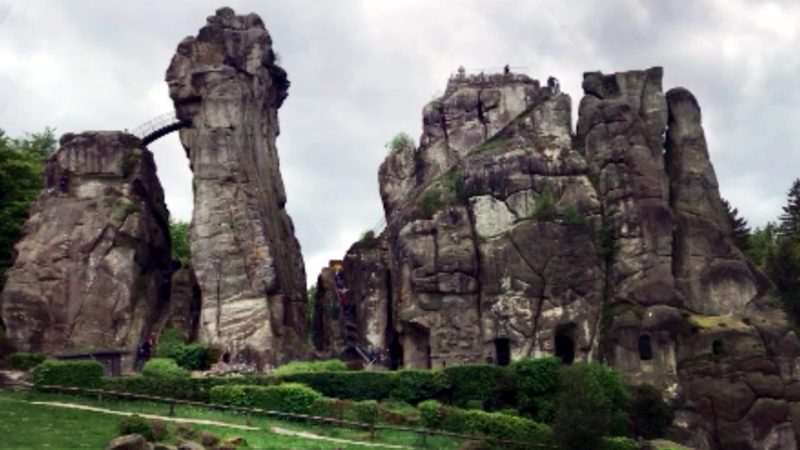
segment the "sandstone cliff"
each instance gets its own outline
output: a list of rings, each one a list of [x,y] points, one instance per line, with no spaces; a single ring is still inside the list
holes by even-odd
[[[371,315],[365,320],[357,316],[359,344],[390,348],[394,357],[408,367],[431,367],[470,362],[505,363],[518,357],[554,354],[566,361],[599,361],[618,367],[634,380],[656,384],[665,390],[678,411],[675,424],[687,443],[702,448],[794,448],[796,441],[793,423],[799,432],[800,345],[784,314],[773,306],[767,294],[769,283],[733,245],[713,169],[709,160],[697,102],[687,90],[679,88],[663,93],[661,68],[611,74],[585,73],[576,129],[572,132],[569,97],[519,74],[451,77],[444,96],[423,108],[423,130],[419,148],[395,148],[378,171],[387,227],[373,245],[354,246],[348,253],[351,271],[365,265],[371,274],[366,280],[344,270],[345,288],[358,313]],[[338,326],[319,322],[321,334]],[[321,284],[320,300],[331,289]],[[371,329],[387,324],[383,334]]]
[[[45,189],[30,210],[30,217],[24,226],[22,240],[14,247],[17,255],[14,265],[7,273],[7,282],[0,298],[3,319],[9,336],[20,350],[50,353],[84,347],[112,347],[133,350],[152,327],[160,303],[167,299],[159,297],[160,282],[167,271],[169,260],[168,216],[161,187],[156,177],[152,154],[141,146],[135,137],[119,132],[86,132],[81,134],[67,134],[62,137],[59,150],[47,161]]]
[[[166,77],[179,120],[191,121],[192,127],[181,130],[180,137],[189,157],[192,171],[195,204],[190,234],[190,243],[195,272],[202,296],[200,339],[230,351],[232,355],[251,355],[257,365],[273,364],[304,356],[306,347],[305,274],[298,242],[294,237],[292,222],[285,210],[286,196],[280,173],[275,140],[279,130],[277,112],[286,96],[289,84],[285,71],[276,65],[271,39],[260,18],[253,14],[238,17],[229,7],[217,11],[195,37],[188,37],[181,42],[167,72]]]

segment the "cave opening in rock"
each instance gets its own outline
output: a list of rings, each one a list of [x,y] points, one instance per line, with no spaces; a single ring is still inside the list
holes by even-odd
[[[391,338],[389,347],[390,361],[390,370],[398,370],[403,364],[403,348],[401,344],[397,333],[393,333]]]
[[[404,366],[412,368],[432,368],[432,363],[430,337],[430,331],[428,328],[418,324],[411,324],[406,327],[402,342]]]
[[[570,325],[561,326],[556,331],[554,345],[555,343],[555,356],[561,359],[563,364],[570,364],[574,361],[575,353],[575,348],[573,336],[574,332],[574,325],[570,324]]]
[[[724,344],[722,340],[721,339],[717,339],[713,341],[712,346],[712,351],[713,355],[722,355],[724,352]]]
[[[496,359],[496,364],[500,366],[507,366],[510,362],[510,340],[507,338],[499,338],[494,340],[495,346]]]
[[[653,356],[652,355],[652,350],[651,339],[649,335],[640,335],[638,342],[638,347],[640,359],[644,361],[651,360]]]

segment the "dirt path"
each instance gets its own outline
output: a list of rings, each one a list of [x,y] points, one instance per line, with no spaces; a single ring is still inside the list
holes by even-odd
[[[200,419],[192,419],[164,416],[142,413],[138,413],[119,411],[72,403],[31,401],[30,404],[53,406],[83,410],[125,416],[129,416],[135,414],[145,418],[180,423],[188,423],[224,427],[242,430],[256,431],[261,429],[256,427],[228,423],[210,420]]]
[[[103,413],[123,416],[138,415],[145,418],[180,423],[186,423],[216,426],[251,431],[258,431],[262,428],[203,419],[193,419],[173,417],[131,412],[119,411],[72,403],[31,401],[30,404],[69,408]],[[398,445],[374,443],[337,438],[319,435],[307,432],[291,430],[278,427],[272,427],[268,430],[276,434],[292,436],[304,438],[312,440],[318,440],[343,444],[371,447],[403,449],[408,447]]]

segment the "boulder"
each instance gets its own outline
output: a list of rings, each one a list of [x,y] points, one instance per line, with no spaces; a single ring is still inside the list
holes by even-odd
[[[159,288],[169,263],[168,213],[164,201],[163,192],[156,175],[152,154],[133,135],[110,131],[63,135],[58,151],[46,162],[45,188],[30,209],[30,216],[23,228],[23,235],[15,248],[16,258],[0,297],[3,323],[7,326],[6,333],[20,351],[53,353],[67,349],[84,347],[117,348],[133,350],[154,325],[163,301]]]
[[[127,435],[123,435],[113,439],[105,448],[105,450],[153,450],[153,445],[147,442],[143,436],[138,434],[131,434]]]

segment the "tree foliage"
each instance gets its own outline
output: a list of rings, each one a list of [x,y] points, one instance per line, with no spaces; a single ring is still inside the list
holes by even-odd
[[[46,128],[43,132],[28,134],[21,138],[10,138],[0,129],[0,279],[7,268],[11,265],[13,257],[13,247],[20,237],[22,226],[28,217],[28,206],[38,195],[43,186],[42,179],[45,160],[55,151],[56,141],[53,128]]]
[[[787,204],[782,208],[783,212],[779,218],[779,234],[780,238],[795,237],[800,233],[800,178],[794,180],[788,194]]]
[[[415,144],[413,138],[408,134],[404,132],[401,132],[392,137],[388,143],[387,141],[386,147],[391,151],[395,151],[404,148],[409,147],[414,148]]]
[[[182,221],[176,221],[170,220],[169,226],[169,230],[171,242],[171,255],[172,259],[177,260],[183,265],[191,264],[191,254],[189,246],[189,224]]]
[[[749,248],[749,242],[750,230],[745,219],[739,216],[738,209],[731,206],[729,202],[725,199],[722,199],[724,205],[726,209],[729,224],[732,234],[732,238],[736,246],[743,252],[747,252]]]
[[[748,258],[757,266],[763,270],[765,266],[767,255],[774,251],[777,244],[777,225],[773,222],[769,222],[763,227],[757,228],[750,234],[747,251],[745,253]]]

